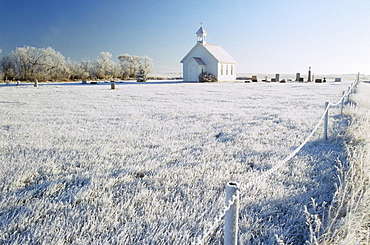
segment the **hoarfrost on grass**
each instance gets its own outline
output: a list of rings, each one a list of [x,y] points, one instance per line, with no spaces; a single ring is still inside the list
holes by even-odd
[[[85,86],[59,85],[1,87],[0,111],[2,115],[1,121],[0,158],[2,165],[0,207],[0,242],[6,244],[29,243],[59,243],[95,244],[102,243],[140,244],[156,243],[189,244],[213,219],[224,203],[224,186],[229,181],[237,181],[242,185],[284,158],[306,138],[323,113],[325,101],[336,102],[350,82],[321,84],[305,83],[267,84],[263,83],[253,84],[229,83],[204,84],[168,83],[163,82],[158,84],[117,84],[117,90],[110,90],[108,85]],[[325,203],[329,203],[335,190],[336,174],[336,159],[346,159],[340,140],[333,138],[328,142],[323,142],[319,131],[313,140],[292,160],[268,178],[249,189],[242,189],[240,219],[240,243],[262,244],[275,242],[277,237],[286,243],[302,243],[309,239],[309,229],[306,224],[304,205],[311,211],[323,212],[310,204],[313,197],[324,210]],[[332,128],[341,127],[342,118],[335,117],[341,110],[335,107],[330,111]],[[222,229],[218,228],[207,242],[218,245],[222,240]]]

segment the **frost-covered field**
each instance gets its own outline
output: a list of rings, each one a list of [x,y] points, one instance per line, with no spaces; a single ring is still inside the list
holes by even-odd
[[[335,191],[337,165],[347,157],[340,141],[348,118],[339,115],[340,108],[330,110],[330,141],[322,141],[322,127],[300,153],[267,179],[261,181],[252,188],[243,189],[243,185],[284,158],[301,143],[311,131],[322,115],[325,101],[337,102],[351,82],[318,84],[312,83],[232,83],[198,84],[162,82],[158,83],[130,84],[117,84],[118,90],[110,90],[110,85],[47,84],[35,88],[30,85],[0,87],[0,180],[0,244],[190,244],[214,218],[225,203],[224,185],[229,181],[237,181],[241,184],[240,233],[241,244],[275,244],[280,240],[288,244],[300,244],[310,240],[310,232],[306,222],[305,205],[311,214],[320,214],[327,209]],[[222,244],[222,222],[207,242],[211,244]]]
[[[365,245],[370,244],[370,172],[370,130],[369,126],[370,120],[370,82],[366,83],[361,83],[357,93],[351,95],[351,100],[354,104],[349,112],[351,116],[351,123],[347,130],[348,139],[345,144],[348,153],[347,162],[349,163],[348,168],[340,175],[342,180],[334,199],[333,203],[335,208],[329,213],[330,224],[320,239],[323,244],[361,244]]]

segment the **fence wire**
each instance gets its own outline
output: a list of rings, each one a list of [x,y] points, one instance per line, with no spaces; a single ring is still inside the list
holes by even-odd
[[[329,105],[325,108],[324,112],[312,131],[311,132],[303,142],[290,154],[284,159],[277,163],[275,166],[259,175],[259,176],[254,178],[242,187],[245,189],[250,187],[264,178],[265,178],[276,171],[279,168],[293,158],[307,143],[310,140],[321,124],[325,117],[326,113],[328,113],[330,107],[339,105],[344,99],[344,98],[350,94],[354,87],[358,82],[360,80],[356,80],[351,86],[349,90],[346,93],[345,92],[337,103],[330,103],[329,101]]]
[[[352,83],[347,92],[345,92],[337,103],[331,103],[329,102],[322,115],[320,119],[311,132],[303,142],[292,152],[287,157],[280,161],[274,166],[257,177],[254,178],[247,183],[242,186],[245,189],[252,187],[256,183],[267,177],[273,173],[283,165],[293,158],[307,143],[312,137],[315,133],[321,124],[325,117],[326,113],[328,113],[330,107],[339,105],[339,104],[343,103],[345,97],[349,95],[360,81],[358,77],[354,83]],[[199,245],[203,244],[207,238],[217,227],[224,216],[234,203],[239,194],[241,187],[228,202],[221,210],[214,219],[204,230],[198,237],[197,235],[195,242],[191,243],[194,245]]]
[[[209,223],[209,224],[205,229],[202,234],[197,237],[195,243],[191,243],[194,245],[194,244],[197,245],[204,244],[205,239],[215,230],[226,213],[231,207],[233,205],[239,194],[239,190],[237,190],[237,191],[228,202],[221,210],[214,219],[212,223]]]

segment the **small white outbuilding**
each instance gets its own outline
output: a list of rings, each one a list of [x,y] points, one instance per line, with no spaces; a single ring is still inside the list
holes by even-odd
[[[221,47],[221,46],[213,44],[207,44],[206,39],[207,34],[202,25],[196,33],[197,37],[197,43],[186,55],[180,62],[183,64],[183,80],[190,82],[199,82],[199,75],[203,73],[208,73],[214,75],[220,81],[232,81],[236,80],[236,60]]]

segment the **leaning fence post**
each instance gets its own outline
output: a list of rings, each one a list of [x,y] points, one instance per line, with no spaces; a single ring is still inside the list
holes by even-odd
[[[354,84],[353,92],[356,93],[358,92],[358,86],[357,88],[359,80],[359,78]]]
[[[233,203],[230,207],[225,214],[225,218],[224,239],[224,245],[236,245],[237,243],[238,231],[238,222],[239,200],[239,188],[238,183],[233,182],[229,182],[226,186],[226,206],[228,206],[230,201],[234,199]]]
[[[328,122],[328,116],[329,106],[329,102],[325,102],[325,110],[324,125],[324,140],[326,141],[328,137],[327,138]]]
[[[344,96],[345,92],[343,90],[342,94],[341,107],[341,116],[343,114],[344,100]]]
[[[348,88],[348,93],[347,102],[349,102],[350,97],[351,87]]]

